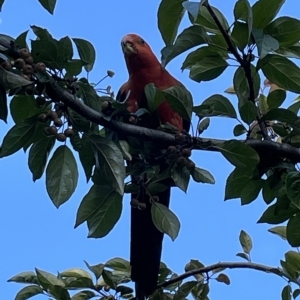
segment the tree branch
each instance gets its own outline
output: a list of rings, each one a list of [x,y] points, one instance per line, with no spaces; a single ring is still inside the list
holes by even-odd
[[[124,135],[138,138],[144,140],[155,142],[159,144],[163,147],[178,144],[174,135],[161,131],[124,123],[114,120],[107,120],[102,113],[94,110],[86,105],[75,96],[64,89],[51,77],[50,80],[47,84],[47,93],[51,98],[62,102],[88,120],[92,122],[106,127]],[[266,141],[254,140],[248,139],[250,140],[243,141],[258,152],[263,151],[266,153],[271,153],[280,157],[289,159],[295,163],[300,163],[300,150],[288,144],[282,144],[274,142],[270,140]],[[218,146],[227,140],[212,139],[210,138],[193,138],[192,140],[194,149],[219,152]],[[18,52],[10,43],[0,38],[0,45],[8,49],[9,49],[11,57],[18,58]]]
[[[106,120],[102,113],[96,111],[86,105],[70,93],[61,87],[59,85],[55,80],[51,79],[47,88],[47,92],[51,98],[56,99],[64,103],[69,107],[90,121],[108,128],[124,135],[138,138],[146,141],[151,141],[159,143],[163,146],[175,145],[178,144],[174,135],[161,131],[124,123],[114,120]],[[282,144],[274,142],[270,140],[264,140],[264,141],[248,139],[244,142],[258,152],[271,153],[276,156],[289,159],[295,163],[300,162],[300,150],[288,144]],[[193,143],[194,149],[220,152],[217,147],[227,140],[223,140],[206,138],[193,138]]]
[[[253,269],[255,270],[274,274],[283,278],[300,286],[300,280],[294,279],[289,275],[285,273],[283,269],[276,267],[272,267],[260,264],[249,262],[219,262],[219,263],[189,271],[178,276],[163,283],[158,285],[158,288],[164,288],[175,283],[197,274],[207,273],[221,268],[230,269]]]
[[[207,9],[219,29],[227,44],[228,48],[228,49],[234,56],[244,70],[246,79],[247,79],[248,84],[249,88],[249,101],[252,101],[255,105],[255,95],[252,75],[251,72],[251,62],[248,57],[245,59],[241,57],[236,47],[233,43],[230,37],[218,19],[208,1],[203,4]],[[267,128],[264,122],[259,119],[261,119],[261,115],[258,107],[257,108],[257,116],[256,118],[261,130],[262,135],[265,140],[271,140],[269,136],[268,135]]]

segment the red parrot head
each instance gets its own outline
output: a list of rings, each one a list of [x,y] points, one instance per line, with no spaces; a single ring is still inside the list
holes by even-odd
[[[131,74],[137,70],[146,68],[150,68],[156,66],[160,64],[150,47],[141,37],[135,34],[128,34],[122,38],[121,44],[124,55],[129,73]]]

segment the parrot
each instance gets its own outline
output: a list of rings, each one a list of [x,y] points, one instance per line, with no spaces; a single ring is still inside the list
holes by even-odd
[[[131,207],[131,230],[130,253],[131,279],[135,284],[136,300],[144,300],[156,290],[158,279],[162,249],[163,233],[157,229],[152,220],[151,211],[151,205],[149,201],[149,196],[145,193],[131,194],[132,199],[136,199],[147,204],[144,210]],[[162,90],[178,85],[182,85],[182,83],[173,77],[161,64],[146,41],[137,34],[126,34],[121,41],[121,45],[129,75],[128,81],[123,84],[119,90],[116,99],[121,102],[126,101],[128,111],[133,114],[142,108],[147,108],[147,102],[144,89],[147,84],[152,83],[159,89]],[[164,124],[168,123],[177,128],[179,132],[189,130],[189,123],[173,110],[165,99],[158,108],[158,115],[160,124]],[[171,186],[165,190],[157,194],[160,203],[169,207]]]

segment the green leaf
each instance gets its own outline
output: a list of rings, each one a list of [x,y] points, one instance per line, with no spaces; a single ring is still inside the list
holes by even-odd
[[[260,59],[261,59],[267,55],[268,53],[273,52],[279,49],[279,42],[271,36],[264,33],[262,29],[253,28],[252,30],[252,34],[256,43],[258,50],[258,55]]]
[[[83,132],[87,132],[90,130],[91,126],[91,122],[87,120],[87,119],[83,117],[78,113],[70,109],[68,109],[68,114],[70,121],[70,122],[74,129],[75,129],[80,132],[83,131]]]
[[[248,25],[245,23],[237,21],[235,21],[234,24],[233,31],[232,29],[231,37],[233,40],[236,46],[241,50],[242,50],[246,47],[248,43],[249,31]]]
[[[237,118],[236,112],[233,106],[229,100],[229,99],[219,94],[215,94],[204,100],[201,105],[193,107],[193,112],[195,112],[199,117],[210,116],[222,116],[232,118]],[[211,106],[209,110],[207,110],[207,106]]]
[[[300,289],[296,289],[295,291],[294,289],[293,295],[293,299],[296,299],[300,294]]]
[[[211,184],[215,184],[215,180],[212,174],[208,171],[207,170],[196,167],[191,171],[191,173],[192,177],[195,182],[207,183]]]
[[[157,14],[158,22],[158,27],[160,31],[162,37],[166,45],[167,46],[172,45],[178,32],[178,28],[180,24],[184,14],[185,10],[182,5],[184,0],[164,0],[160,2]]]
[[[300,173],[296,171],[295,171],[287,174],[286,179],[286,188],[288,197],[291,201],[296,207],[300,208]]]
[[[242,120],[247,124],[249,125],[256,119],[257,113],[257,108],[255,104],[253,102],[249,101],[247,102],[239,108],[240,115]]]
[[[297,115],[300,108],[300,101],[296,101],[296,102],[289,106],[287,109],[291,111]]]
[[[105,266],[105,265],[101,263],[96,265],[90,265],[85,261],[84,261],[86,265],[89,269],[95,276],[97,280],[101,277],[102,272]]]
[[[284,89],[291,91],[291,92],[300,93],[300,70],[298,66],[294,63],[285,57],[277,55],[269,54],[262,59],[258,61],[257,67],[261,68],[265,76],[269,80],[273,83]]]
[[[36,102],[34,96],[19,95],[15,95],[12,99],[10,103],[10,109],[11,115],[13,119],[16,124],[24,121],[29,118],[42,113],[44,112],[47,113],[50,109],[50,105],[46,104],[42,107],[38,107],[36,106]]]
[[[259,0],[252,6],[253,18],[253,26],[257,28],[264,29],[275,17],[279,11],[282,5],[284,4],[285,0]]]
[[[225,195],[225,200],[237,198],[241,198],[242,205],[248,204],[256,199],[261,189],[264,181],[260,179],[256,180],[253,179],[253,170],[249,168],[246,169],[242,168],[236,168],[228,177],[226,182]]]
[[[98,112],[101,112],[102,108],[101,109],[101,104],[102,104],[94,88],[87,82],[77,81],[74,85],[76,89],[78,95],[84,102],[87,105]]]
[[[197,269],[199,269],[205,267],[201,262],[197,260],[191,259],[185,266],[184,271],[185,269],[185,272],[191,271]],[[193,276],[195,277],[198,282],[204,279],[203,275],[201,274],[194,274]]]
[[[108,286],[110,286],[110,288],[115,289],[116,289],[117,286],[115,281],[113,279],[111,275],[112,275],[112,273],[108,271],[104,270],[103,269],[102,275],[103,279]]]
[[[144,89],[147,100],[147,107],[150,112],[151,113],[152,113],[162,104],[165,99],[165,93],[161,90],[155,87],[156,86],[152,83],[150,83],[146,85]]]
[[[1,66],[0,69],[0,83],[1,85],[6,91],[9,90],[24,86],[26,86],[32,84],[32,82],[19,75],[9,71],[4,70]]]
[[[206,32],[202,27],[196,26],[192,26],[183,30],[178,36],[174,44],[175,45],[164,47],[161,52],[162,56],[162,59],[161,57],[163,67],[164,67],[173,59],[182,53],[193,47],[206,43],[209,39],[209,38]]]
[[[280,263],[282,267],[283,271],[293,278],[296,279],[299,277],[298,273],[295,269],[294,267],[290,262],[288,263],[282,260],[280,260]],[[284,255],[287,256],[287,253]],[[290,250],[289,252],[291,252]]]
[[[125,296],[133,293],[134,290],[131,288],[126,286],[118,285],[116,289],[116,292],[121,294],[119,295],[121,296]]]
[[[206,7],[198,3],[198,5],[200,5],[198,16],[194,23],[195,24],[202,26],[208,32],[217,34],[221,33],[217,25]],[[211,7],[212,9],[225,31],[229,30],[229,25],[226,19],[222,13],[222,12],[217,9],[216,7],[212,6]]]
[[[81,73],[82,69],[82,61],[79,59],[73,59],[69,61],[64,65],[64,66],[66,70],[67,73],[66,73],[65,77],[70,78],[74,77],[72,76],[77,76]]]
[[[258,223],[278,224],[282,223],[287,220],[291,218],[298,210],[290,207],[286,209],[282,209],[278,210],[277,208],[277,204],[273,204],[267,208],[258,221]]]
[[[14,276],[8,280],[8,282],[25,283],[30,284],[28,283],[37,284],[37,278],[35,273],[31,271],[27,271],[29,272],[22,272]]]
[[[270,232],[280,237],[285,240],[287,239],[287,230],[286,226],[277,226],[273,227],[267,230]]]
[[[37,181],[36,180],[41,178],[43,174],[47,161],[49,154],[53,147],[55,143],[55,138],[54,136],[50,137],[44,136],[43,138],[34,143],[30,149],[28,157],[28,164],[29,168],[32,173],[33,177],[33,181]]]
[[[281,47],[287,47],[291,46],[300,40],[300,21],[297,19],[289,17],[279,17],[269,24],[264,30],[264,32],[268,34],[278,41],[279,42]]]
[[[55,9],[56,1],[57,0],[38,0],[43,7],[51,14],[53,15],[54,9]]]
[[[8,111],[7,104],[7,98],[5,89],[1,86],[0,87],[0,120],[3,120],[6,124],[7,122]]]
[[[241,124],[237,124],[234,128],[233,132],[234,136],[239,136],[247,132],[247,129]]]
[[[196,286],[198,282],[196,281],[188,281],[184,283],[183,283],[176,292],[173,298],[173,300],[179,300],[186,299],[186,298],[194,287]]]
[[[173,86],[163,91],[166,93],[166,98],[168,103],[174,111],[178,112],[184,119],[190,121],[192,116],[193,99],[191,94],[184,86],[180,85],[177,86]]]
[[[25,300],[30,298],[39,294],[43,294],[44,293],[42,288],[40,286],[34,285],[30,285],[21,289],[16,295],[14,299],[17,300]]]
[[[31,26],[30,26],[34,33],[38,38],[39,39],[54,40],[52,36],[48,31],[47,29],[39,27],[40,26],[33,25]]]
[[[52,69],[55,69],[62,70],[64,65],[60,51],[58,41],[53,39],[38,39],[40,40],[31,41],[31,53],[34,60],[35,61],[42,61],[48,67]]]
[[[87,278],[91,280],[92,283],[92,278],[90,274],[86,271],[82,269],[78,268],[72,268],[70,269],[65,270],[67,271],[60,272],[60,275],[63,277],[68,277],[83,278]]]
[[[299,252],[293,251],[289,250],[291,251],[286,252],[285,255],[286,262],[291,266],[293,267],[293,271],[296,271],[298,273],[296,278],[300,277],[299,276],[300,270],[300,256]]]
[[[53,203],[57,208],[64,203],[71,197],[75,190],[77,185],[78,179],[79,174],[78,173],[77,164],[72,152],[67,146],[64,145],[57,148],[53,154],[50,160],[46,170],[46,188],[49,196]]]
[[[52,274],[42,270],[35,268],[37,276],[38,281],[41,286],[46,290],[51,286],[57,286],[64,287],[65,285],[63,281]]]
[[[77,212],[75,228],[81,224],[86,221],[88,222],[89,232],[89,237],[103,237],[107,235],[112,229],[120,217],[122,209],[122,196],[118,193],[109,185],[105,184],[106,185],[93,185],[89,191],[85,196],[80,204]]]
[[[27,35],[29,30],[28,30],[24,32],[19,35],[15,40],[15,46],[16,46],[20,49],[24,48],[28,48],[27,45],[26,41]]]
[[[287,109],[281,108],[272,108],[274,109],[270,109],[262,118],[263,122],[265,120],[275,120],[286,123],[293,124],[294,124],[297,119],[297,118],[296,114],[291,111]]]
[[[165,190],[169,187],[165,185],[158,182],[153,182],[155,183],[149,183],[149,185],[147,187],[147,191],[152,195],[154,195],[161,192],[165,191]]]
[[[190,173],[187,169],[186,167],[177,166],[175,163],[171,170],[171,176],[174,181],[175,185],[181,189],[182,191],[186,192],[187,190],[190,178]]]
[[[189,77],[193,80],[197,82],[205,81],[209,81],[214,79],[218,77],[224,72],[228,65],[228,63],[221,57],[207,57],[201,60],[190,68],[190,72]]]
[[[96,167],[104,174],[111,185],[120,195],[123,195],[124,189],[125,168],[122,154],[120,150],[115,143],[111,140],[105,138],[98,135],[92,135],[87,137],[91,144],[96,154]]]
[[[70,277],[65,280],[66,286],[66,288],[72,290],[70,289],[75,289],[90,288],[90,289],[94,288],[94,286],[93,282],[90,278],[82,277],[80,278]],[[59,300],[61,298],[57,296]],[[62,292],[60,291],[58,290],[58,292]]]
[[[216,47],[209,45],[211,46],[203,46],[194,51],[190,52],[185,59],[180,70],[189,69],[194,65],[203,59],[207,57],[213,58],[217,57],[221,57],[225,59],[229,58],[228,57],[228,53],[225,51]]]
[[[209,46],[212,46],[217,47],[221,50],[229,52],[228,51],[228,46],[226,41],[222,34],[216,34],[214,35],[210,35],[208,36],[209,38],[208,42],[207,42]]]
[[[284,137],[288,135],[288,130],[287,132],[288,127],[285,124],[281,123],[274,123],[273,122],[272,127],[276,134],[278,134],[280,137]],[[296,136],[292,136],[290,140],[290,144],[292,142],[293,138],[297,137]]]
[[[267,98],[267,103],[270,109],[275,108],[276,108],[280,107],[286,98],[286,91],[281,89],[276,89],[278,90],[275,90],[270,93],[269,94]]]
[[[250,261],[250,260],[249,256],[245,253],[237,253],[236,256],[240,257],[248,261]]]
[[[226,182],[225,195],[225,200],[237,198],[241,197],[241,195],[242,191],[249,181],[251,181],[253,177],[253,171],[248,169],[239,168],[235,168],[228,177]]]
[[[275,52],[277,53],[290,58],[294,58],[299,59],[300,57],[300,43],[298,42],[293,45],[288,47],[281,47]]]
[[[4,34],[0,34],[0,40],[2,40],[8,43],[9,45],[10,43],[15,41],[15,39],[10,36]],[[7,49],[6,47],[2,46],[0,46],[0,50],[2,51],[6,51]]]
[[[257,179],[259,180],[250,180],[246,186],[245,185],[241,192],[241,204],[244,205],[249,204],[255,200],[256,200],[261,190],[264,183],[265,182],[261,179]]]
[[[232,164],[237,167],[242,168],[247,168],[254,169],[258,163],[259,161],[259,157],[256,151],[247,145],[239,141],[233,140],[231,140],[217,146],[225,158]]]
[[[87,290],[83,290],[78,293],[74,294],[71,298],[73,300],[89,300],[97,296],[97,294],[95,292]]]
[[[291,287],[290,285],[286,285],[283,289],[281,294],[282,300],[291,300],[291,294],[292,292]]]
[[[56,285],[52,286],[50,285],[48,289],[49,294],[51,294],[55,299],[66,300],[71,300],[70,294],[69,294],[68,290],[64,287],[58,286]]]
[[[95,163],[96,163],[93,150],[90,141],[87,139],[86,134],[83,134],[82,139],[82,147],[79,152],[79,157],[83,168],[85,173],[87,182],[88,182],[91,177]]]
[[[126,260],[122,258],[117,257],[112,259],[111,259],[106,262],[105,265],[105,266],[114,270],[117,271],[127,272],[130,273],[131,267],[129,261]]]
[[[83,64],[86,71],[89,72],[92,70],[95,62],[96,57],[96,53],[94,47],[90,42],[83,39],[75,38],[72,39],[76,45],[79,55],[84,64]]]
[[[200,134],[201,134],[206,130],[207,130],[210,124],[210,118],[206,118],[202,119],[197,128],[199,133]]]
[[[243,230],[242,229],[239,236],[239,240],[244,252],[248,254],[250,254],[250,253],[252,249],[252,241],[250,236]]]
[[[0,158],[11,155],[12,154],[16,152],[22,148],[32,136],[35,130],[35,125],[37,124],[32,121],[33,120],[27,120],[29,121],[22,122],[15,125],[11,128],[5,136],[3,140],[0,152]]]
[[[276,194],[275,195],[274,184],[274,175],[273,175],[271,176],[270,176],[265,180],[262,191],[262,195],[264,200],[266,204],[270,204],[275,198]]]
[[[238,0],[235,5],[234,10],[234,14],[235,20],[240,20],[245,21],[248,27],[248,34],[247,41],[249,41],[251,35],[253,24],[253,16],[251,7],[248,0]]]
[[[216,281],[223,283],[227,284],[225,285],[230,285],[230,279],[226,274],[222,273],[221,273],[216,277]]]
[[[292,247],[299,247],[300,245],[300,215],[299,213],[291,217],[287,224],[286,232],[287,240]]]
[[[73,54],[73,48],[71,40],[67,35],[59,40],[57,46],[58,50],[59,60],[63,62],[67,62],[71,60],[72,60]]]
[[[164,205],[156,202],[152,202],[151,209],[151,213],[153,222],[157,229],[162,232],[170,236],[170,237],[173,241],[177,238],[180,228],[180,222],[176,215],[168,208]]]

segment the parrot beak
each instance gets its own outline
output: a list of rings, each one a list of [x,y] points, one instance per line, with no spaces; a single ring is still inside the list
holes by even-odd
[[[124,54],[130,56],[134,54],[136,54],[136,49],[134,47],[132,43],[127,41],[128,42],[122,42],[122,49]]]

